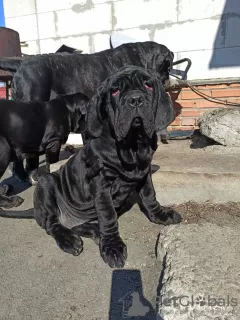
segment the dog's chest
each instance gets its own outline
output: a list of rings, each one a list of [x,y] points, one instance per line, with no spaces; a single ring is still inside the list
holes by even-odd
[[[135,193],[139,183],[135,181],[129,182],[130,181],[125,181],[120,178],[117,178],[112,185],[111,192],[112,199],[115,207],[119,207],[120,206],[134,193]]]

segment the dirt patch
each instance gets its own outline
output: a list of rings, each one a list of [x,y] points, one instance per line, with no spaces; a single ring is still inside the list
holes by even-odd
[[[179,205],[172,206],[182,215],[183,219],[183,223],[187,224],[196,223],[201,223],[208,222],[216,224],[221,226],[232,225],[240,224],[240,203],[231,202],[223,204],[214,204],[210,202],[200,203],[192,202],[190,201],[183,204]]]

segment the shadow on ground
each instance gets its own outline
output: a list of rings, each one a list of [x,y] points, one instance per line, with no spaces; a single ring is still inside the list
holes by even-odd
[[[19,181],[12,176],[10,176],[3,180],[1,183],[4,184],[12,185],[13,187],[13,189],[10,195],[14,195],[23,192],[31,187],[31,186],[28,182],[24,182],[24,183]],[[80,150],[80,146],[79,148],[75,148],[72,152],[65,149],[63,149],[60,153],[59,161],[68,159],[75,153],[79,150]],[[45,171],[45,156],[41,156],[40,158],[40,162],[39,173],[40,175],[44,173]],[[11,164],[7,170],[10,172]]]
[[[132,270],[117,270],[113,271],[112,276],[111,296],[109,314],[109,320],[120,320],[125,318],[128,319],[141,320],[145,319],[154,320],[161,320],[158,316],[156,310],[152,305],[144,296],[141,275],[140,270],[130,269]]]

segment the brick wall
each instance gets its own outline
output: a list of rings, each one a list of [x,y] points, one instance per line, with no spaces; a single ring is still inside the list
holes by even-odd
[[[5,100],[6,96],[6,88],[4,87],[0,87],[0,99],[3,99],[4,98]]]
[[[191,130],[197,128],[197,120],[199,116],[206,112],[215,108],[224,107],[226,106],[219,103],[212,102],[205,99],[188,88],[184,88],[180,91],[176,92],[171,92],[170,94],[174,103],[174,106],[177,116],[174,122],[170,125],[168,129],[169,131],[176,130]],[[227,100],[230,102],[239,103],[240,105],[240,82],[238,83],[227,84],[205,85],[199,85],[193,86],[200,91],[210,96],[210,97],[219,99],[224,101]]]

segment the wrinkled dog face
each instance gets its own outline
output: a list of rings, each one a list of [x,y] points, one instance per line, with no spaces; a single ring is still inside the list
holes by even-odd
[[[155,86],[153,80],[147,75],[140,72],[136,72],[134,73],[120,76],[112,85],[108,93],[108,100],[110,100],[110,104],[108,104],[109,110],[108,110],[111,117],[112,123],[117,139],[121,140],[126,137],[130,130],[133,129],[145,132],[150,138],[152,136],[154,128],[154,106],[153,102]]]
[[[104,119],[108,119],[118,141],[123,140],[131,130],[144,134],[151,138],[154,132],[162,129],[172,122],[175,116],[169,96],[165,91],[161,82],[153,72],[136,67],[129,66],[120,70],[105,81],[99,89],[97,94],[91,101],[88,110],[87,125],[88,131],[92,136],[99,136],[101,133],[101,127]]]

